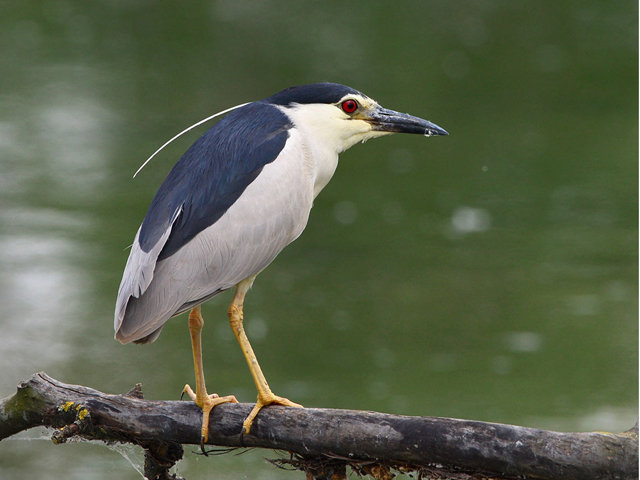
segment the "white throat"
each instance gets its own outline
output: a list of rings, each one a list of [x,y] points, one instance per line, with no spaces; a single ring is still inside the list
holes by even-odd
[[[314,175],[314,198],[325,187],[332,177],[338,165],[338,155],[357,143],[388,134],[387,132],[374,131],[368,122],[351,118],[334,105],[326,104],[298,104],[288,107],[279,107],[293,122],[300,135],[296,140],[302,143],[305,153],[304,157]]]

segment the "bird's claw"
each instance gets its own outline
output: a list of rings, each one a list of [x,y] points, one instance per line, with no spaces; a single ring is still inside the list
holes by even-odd
[[[194,392],[192,388],[187,384],[184,388],[180,398],[182,399],[185,393],[188,394],[192,401],[203,411],[203,415],[200,442],[201,450],[204,455],[207,456],[204,446],[208,439],[209,425],[209,419],[211,410],[216,406],[223,403],[238,403],[236,397],[232,395],[221,397],[217,394],[208,394],[206,392]]]
[[[249,434],[254,420],[262,408],[269,405],[276,405],[299,408],[303,408],[303,406],[294,402],[293,402],[286,398],[274,395],[273,392],[265,395],[259,395],[256,403],[252,410],[245,420],[244,419],[241,435]]]
[[[205,441],[206,441],[205,437],[201,435],[200,440],[200,444],[201,452],[204,456],[208,456],[208,453],[205,449]]]

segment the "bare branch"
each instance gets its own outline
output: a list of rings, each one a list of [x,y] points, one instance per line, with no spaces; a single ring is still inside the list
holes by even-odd
[[[274,461],[306,470],[309,478],[343,478],[347,465],[361,474],[368,474],[380,479],[391,478],[391,469],[418,472],[419,476],[446,474],[450,478],[475,478],[479,475],[496,478],[533,477],[543,479],[638,479],[638,427],[620,434],[590,433],[562,433],[508,425],[444,418],[399,416],[370,412],[324,409],[299,409],[271,406],[263,409],[252,426],[251,435],[240,436],[242,422],[251,409],[251,404],[223,404],[214,409],[211,416],[209,444],[230,447],[256,447],[290,451],[294,456],[289,460]],[[16,395],[0,400],[0,440],[26,429],[41,425],[56,428],[53,437],[54,443],[62,443],[71,436],[78,435],[88,439],[134,443],[146,449],[146,472],[150,478],[172,479],[169,468],[183,457],[182,444],[199,445],[201,410],[190,401],[145,401],[139,387],[126,395],[110,395],[85,387],[61,383],[40,372],[19,385]]]

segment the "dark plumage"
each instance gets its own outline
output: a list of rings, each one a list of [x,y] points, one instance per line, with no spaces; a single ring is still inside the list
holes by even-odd
[[[352,94],[356,94],[365,97],[367,96],[350,87],[333,83],[315,83],[317,84],[304,85],[291,87],[281,91],[265,99],[264,101],[272,104],[286,106],[293,103],[304,104],[318,103],[319,104],[333,104],[339,102],[345,95]]]
[[[216,222],[240,196],[251,182],[255,180],[264,166],[274,161],[284,146],[288,135],[287,130],[293,127],[288,117],[278,109],[265,102],[254,102],[232,112],[217,123],[193,144],[169,173],[153,199],[140,231],[139,242],[143,251],[149,252],[168,228],[177,209],[183,209],[175,220],[169,237],[158,258],[159,261],[171,256],[200,232]]]

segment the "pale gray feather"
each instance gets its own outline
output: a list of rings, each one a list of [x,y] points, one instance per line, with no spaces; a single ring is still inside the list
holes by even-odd
[[[146,291],[153,278],[156,264],[158,257],[170,234],[172,226],[181,211],[178,208],[173,215],[169,227],[163,234],[158,241],[149,252],[144,252],[140,246],[139,240],[140,228],[139,228],[134,240],[119,289],[116,305],[116,312],[114,320],[114,327],[117,332],[124,318],[127,305],[131,297],[138,298]]]

